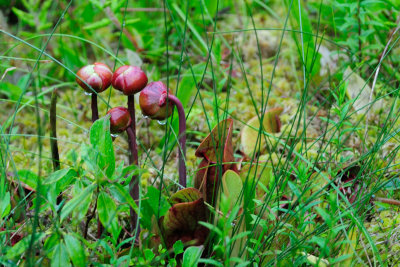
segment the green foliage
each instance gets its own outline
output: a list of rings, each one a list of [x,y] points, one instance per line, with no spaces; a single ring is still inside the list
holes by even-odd
[[[102,1],[0,0],[1,11],[0,100],[2,107],[0,133],[0,264],[6,266],[26,265],[57,266],[113,265],[118,266],[196,266],[202,264],[213,266],[316,266],[369,264],[396,265],[399,247],[396,241],[400,219],[389,199],[399,200],[399,99],[400,65],[398,19],[399,1],[362,0],[256,1],[209,0],[193,1],[174,0]],[[202,190],[178,188],[174,156],[178,139],[178,121],[175,115],[162,127],[136,115],[139,164],[128,166],[128,146],[124,132],[117,137],[110,136],[108,116],[91,124],[88,98],[74,85],[75,71],[83,65],[103,61],[113,68],[125,64],[141,65],[151,81],[163,80],[184,104],[188,127],[187,168],[188,184]],[[57,125],[61,170],[52,170],[48,129],[50,94],[58,88]],[[127,98],[110,90],[98,95],[100,116],[112,107],[125,105]],[[140,184],[140,199],[132,199],[129,188],[132,176],[137,176]],[[130,228],[129,210],[139,213],[141,233]],[[354,178],[343,168],[361,166]]]

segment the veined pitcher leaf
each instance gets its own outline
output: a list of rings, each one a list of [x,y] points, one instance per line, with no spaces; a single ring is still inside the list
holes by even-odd
[[[195,188],[186,188],[177,192],[171,196],[170,201],[171,205],[178,204],[176,203],[190,202],[195,201],[201,198],[202,196],[201,192]]]
[[[221,121],[218,125],[214,127],[210,134],[206,137],[196,150],[195,155],[198,157],[203,157],[207,159],[207,161],[215,163],[219,160],[223,162],[232,162],[234,161],[232,141],[233,121],[232,119],[228,119]],[[228,169],[229,166],[224,165],[224,169]]]
[[[248,156],[252,156],[254,152],[262,152],[265,147],[265,141],[264,136],[262,131],[258,142],[257,141],[260,125],[259,118],[260,117],[256,116],[251,119],[243,129],[241,135],[241,144],[243,152]],[[279,133],[281,124],[280,121],[279,116],[282,112],[284,108],[278,107],[279,108],[274,108],[268,111],[264,114],[263,121],[263,131],[270,133]],[[260,146],[260,151],[256,150]]]
[[[183,243],[190,242],[193,244],[198,245],[203,243],[208,235],[208,229],[198,223],[206,220],[206,207],[203,199],[200,193],[199,194],[189,188],[191,193],[189,197],[188,190],[186,190],[182,193],[177,192],[178,195],[183,195],[194,201],[184,202],[174,204],[160,220],[161,227],[167,247],[171,247],[177,240],[181,240]],[[179,199],[180,202],[184,198],[176,198],[175,200]],[[198,198],[194,200],[193,198]]]

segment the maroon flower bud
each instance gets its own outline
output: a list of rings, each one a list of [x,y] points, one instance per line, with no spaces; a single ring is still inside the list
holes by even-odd
[[[127,129],[130,125],[131,123],[131,119],[130,114],[128,109],[123,107],[116,107],[111,109],[106,113],[111,115],[110,116],[110,130],[113,134],[122,132]]]
[[[76,81],[83,89],[89,93],[94,93],[84,82],[91,86],[97,93],[99,93],[105,90],[109,87],[111,83],[111,79],[113,74],[111,69],[105,64],[96,62],[96,63],[82,67],[77,73]]]
[[[122,92],[126,95],[132,95],[139,92],[147,85],[148,79],[145,73],[139,67],[126,65],[118,68],[114,73],[112,77],[112,84],[114,88]]]
[[[139,97],[139,101],[142,112],[142,114],[151,118],[151,119],[164,120],[170,116],[173,110],[173,103],[169,103],[169,107],[167,108],[166,100],[167,92],[167,87],[160,81],[152,82],[147,85],[141,92]],[[167,94],[172,95],[172,93],[169,89]]]

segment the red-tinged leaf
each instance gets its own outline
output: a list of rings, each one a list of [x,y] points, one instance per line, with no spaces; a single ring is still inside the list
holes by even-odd
[[[224,163],[229,162],[233,162],[234,160],[232,141],[233,123],[233,119],[228,119],[221,121],[218,125],[214,127],[210,134],[206,137],[196,150],[195,155],[198,157],[204,157],[208,161],[213,163],[222,162]],[[224,165],[224,170],[229,169],[231,164]],[[221,160],[221,155],[223,156]]]
[[[175,204],[167,211],[167,214],[160,219],[160,223],[161,227],[167,247],[171,247],[177,240],[181,240],[184,243],[190,242],[199,245],[197,244],[202,244],[208,235],[208,230],[197,222],[206,220],[206,207],[199,191],[195,192],[190,187],[191,194],[192,198],[198,197],[194,200],[189,202],[183,202]],[[178,192],[177,195],[185,195],[188,191],[184,189],[187,192]],[[180,200],[184,200],[181,197]]]
[[[221,174],[220,176],[217,166],[209,162],[205,159],[203,159],[199,166],[200,171],[198,173],[195,180],[195,187],[201,191],[203,195],[205,202],[206,202],[212,205],[214,204],[217,196],[219,185],[219,177],[223,176]]]
[[[186,188],[177,192],[173,195],[171,196],[170,201],[171,205],[177,204],[179,203],[190,202],[195,201],[201,198],[202,196],[201,192],[195,188]]]
[[[203,194],[204,197],[206,197],[206,193],[205,191],[207,180],[207,176],[208,170],[210,166],[210,162],[209,162],[205,159],[203,159],[198,167],[198,171],[196,175],[195,182],[195,188],[199,189]]]

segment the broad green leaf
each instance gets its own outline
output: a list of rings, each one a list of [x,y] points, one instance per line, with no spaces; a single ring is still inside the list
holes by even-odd
[[[61,212],[60,216],[60,220],[62,221],[75,209],[84,202],[90,197],[92,192],[93,192],[97,185],[95,184],[91,184],[78,195],[66,203]]]
[[[0,92],[3,93],[11,100],[17,101],[22,92],[22,89],[19,87],[17,85],[5,82],[0,82]]]
[[[191,246],[186,249],[183,255],[183,258],[182,267],[194,267],[198,266],[198,263],[200,258],[203,251],[203,246]]]
[[[110,189],[111,192],[111,189],[113,194],[117,194],[119,200],[122,202],[128,203],[129,206],[137,213],[138,213],[138,208],[135,202],[130,195],[127,187],[122,186],[121,184],[115,183]]]
[[[163,194],[160,194],[160,191],[156,188],[152,186],[147,187],[147,192],[142,202],[142,207],[141,212],[142,216],[141,219],[144,226],[148,229],[152,229],[152,218],[154,217],[158,218],[164,215],[171,206]]]
[[[79,208],[74,210],[73,211],[71,216],[77,220],[78,221],[83,220],[87,213],[90,207],[91,202],[93,194],[93,189],[92,191],[86,199],[79,204]],[[73,190],[72,191],[74,196],[80,195],[84,190],[86,190],[87,185],[83,182],[81,180],[77,180],[72,186]]]
[[[85,254],[84,249],[80,241],[72,234],[68,234],[64,236],[64,239],[66,247],[69,257],[75,266],[85,266],[86,264],[86,258]]]
[[[173,246],[174,254],[176,255],[180,254],[184,252],[184,245],[181,240],[179,240],[175,242]]]
[[[52,173],[45,179],[44,178],[43,184],[51,184],[56,182],[64,178],[69,178],[77,175],[76,171],[72,169],[68,168],[69,169],[63,169],[56,171]]]
[[[105,172],[108,178],[111,178],[115,170],[115,158],[112,140],[110,130],[110,121],[108,116],[106,116],[94,122],[90,130],[90,142],[95,149],[96,149],[98,153],[97,158],[97,164],[99,168]]]
[[[171,204],[172,205],[179,203],[196,201],[202,197],[202,195],[200,191],[194,188],[187,188],[180,190],[171,196],[169,201]]]
[[[1,219],[8,215],[10,211],[11,207],[10,202],[10,193],[8,192],[6,192],[4,196],[0,199],[0,219]]]
[[[66,248],[63,241],[61,239],[59,243],[56,247],[55,246],[51,259],[51,267],[58,267],[71,266]]]
[[[33,172],[29,170],[21,170],[19,171],[18,172],[18,177],[19,181],[16,180],[16,184],[17,184],[21,183],[22,187],[30,191],[36,191],[37,186],[38,176]]]
[[[248,156],[252,156],[255,151],[260,152],[264,151],[265,147],[265,139],[262,131],[257,141],[260,125],[259,117],[256,116],[252,118],[242,130],[241,135],[241,144],[243,152]],[[282,112],[284,108],[273,108],[265,113],[263,119],[263,131],[270,133],[280,133],[280,121],[279,116]],[[260,151],[256,150],[260,144]]]
[[[112,233],[115,241],[117,239],[120,232],[120,227],[118,226],[117,213],[117,207],[114,200],[107,194],[105,192],[101,192],[98,196],[97,204],[97,208],[100,220],[103,225],[108,232]]]

